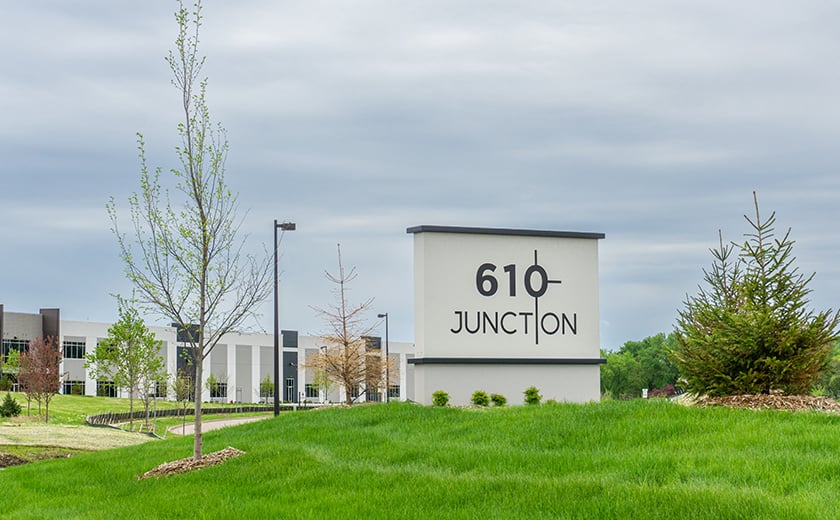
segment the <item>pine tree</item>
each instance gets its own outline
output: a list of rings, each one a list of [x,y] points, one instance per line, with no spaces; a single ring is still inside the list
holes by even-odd
[[[699,394],[720,395],[754,394],[778,391],[787,394],[804,394],[819,379],[829,360],[833,342],[839,338],[840,312],[826,311],[815,313],[808,308],[809,284],[815,275],[803,276],[794,265],[793,244],[790,228],[780,240],[774,236],[775,213],[762,220],[757,198],[754,193],[755,217],[744,216],[752,229],[742,244],[725,244],[721,234],[719,248],[711,250],[715,260],[710,271],[704,271],[704,279],[709,289],[701,288],[696,296],[688,297],[677,321],[676,332],[678,343],[674,355],[687,389]]]

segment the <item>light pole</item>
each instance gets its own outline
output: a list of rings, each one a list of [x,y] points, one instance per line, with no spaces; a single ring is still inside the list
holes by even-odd
[[[291,222],[278,223],[275,219],[273,228],[274,234],[274,253],[273,257],[274,269],[274,416],[279,415],[279,396],[280,384],[279,380],[280,376],[279,371],[280,361],[279,332],[278,307],[278,237],[277,230],[288,231],[294,231],[296,228],[296,224]]]
[[[390,395],[389,372],[389,341],[388,336],[389,330],[388,317],[388,313],[381,313],[376,316],[379,318],[385,318],[385,364],[386,386],[386,403],[390,402]]]

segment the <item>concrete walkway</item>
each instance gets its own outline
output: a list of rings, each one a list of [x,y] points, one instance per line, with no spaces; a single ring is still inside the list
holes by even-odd
[[[267,415],[263,416],[254,416],[238,418],[232,418],[216,420],[202,420],[202,432],[204,432],[230,426],[235,426],[241,424],[263,420],[273,417],[272,415]],[[194,422],[187,422],[185,427],[181,425],[172,426],[168,428],[168,432],[180,435],[189,435],[194,434]]]

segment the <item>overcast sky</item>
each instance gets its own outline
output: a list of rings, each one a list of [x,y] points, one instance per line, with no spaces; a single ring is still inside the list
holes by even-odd
[[[336,245],[340,241],[345,263],[359,272],[349,297],[354,302],[375,298],[370,315],[389,312],[392,340],[413,341],[412,226],[434,224],[600,232],[601,344],[607,349],[673,328],[677,310],[701,282],[720,228],[730,240],[742,240],[755,189],[765,212],[776,211],[780,230],[791,226],[800,270],[815,276],[811,304],[818,310],[840,306],[840,65],[840,3],[825,1],[486,1],[317,1],[293,2],[244,0],[236,2],[207,1],[202,38],[210,111],[229,131],[228,181],[245,209],[249,248],[271,247],[273,219],[295,221],[299,228],[282,239],[280,327],[315,336],[326,329],[310,306],[325,307],[334,300],[323,270],[336,270]],[[113,293],[130,294],[104,205],[112,195],[121,207],[139,186],[135,132],[143,132],[150,164],[172,168],[179,100],[164,59],[175,38],[174,3],[101,0],[0,2],[0,299],[7,311],[34,312],[43,307],[60,307],[64,319],[111,322],[117,317]],[[271,330],[271,302],[266,303],[259,326]]]

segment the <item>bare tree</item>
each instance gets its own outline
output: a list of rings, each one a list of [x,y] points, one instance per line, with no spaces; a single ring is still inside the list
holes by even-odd
[[[33,399],[38,403],[40,415],[42,402],[44,406],[46,423],[49,419],[49,404],[52,397],[58,393],[61,385],[60,364],[63,356],[57,338],[40,336],[29,343],[28,351],[20,355],[20,369],[18,377],[21,389],[27,396],[28,400]]]
[[[169,193],[161,184],[161,168],[150,171],[147,165],[143,135],[138,134],[138,145],[141,164],[140,191],[129,198],[133,228],[133,241],[118,229],[116,205],[112,197],[108,208],[128,277],[137,289],[138,301],[186,331],[194,370],[195,415],[194,458],[198,461],[202,455],[201,401],[202,364],[222,336],[237,329],[271,293],[271,264],[268,256],[259,260],[243,252],[245,237],[239,234],[241,220],[237,217],[238,201],[225,182],[225,166],[228,144],[224,127],[212,123],[206,101],[207,79],[199,79],[204,58],[198,56],[199,30],[202,24],[201,0],[190,13],[180,1],[176,17],[179,28],[174,50],[166,58],[173,75],[173,85],[178,89],[182,99],[183,118],[178,127],[181,143],[176,149],[181,166],[170,170],[182,205],[173,207]]]
[[[344,387],[346,404],[352,404],[356,398],[363,393],[379,387],[383,379],[383,365],[378,352],[372,353],[368,347],[368,337],[374,328],[365,324],[363,316],[373,302],[372,298],[354,306],[348,305],[347,298],[348,284],[355,279],[357,275],[353,267],[346,273],[342,261],[340,243],[338,249],[338,275],[325,272],[325,277],[337,287],[333,290],[337,300],[334,305],[326,309],[312,308],[326,321],[329,331],[321,337],[326,344],[317,355],[313,356],[307,365],[333,382]]]

